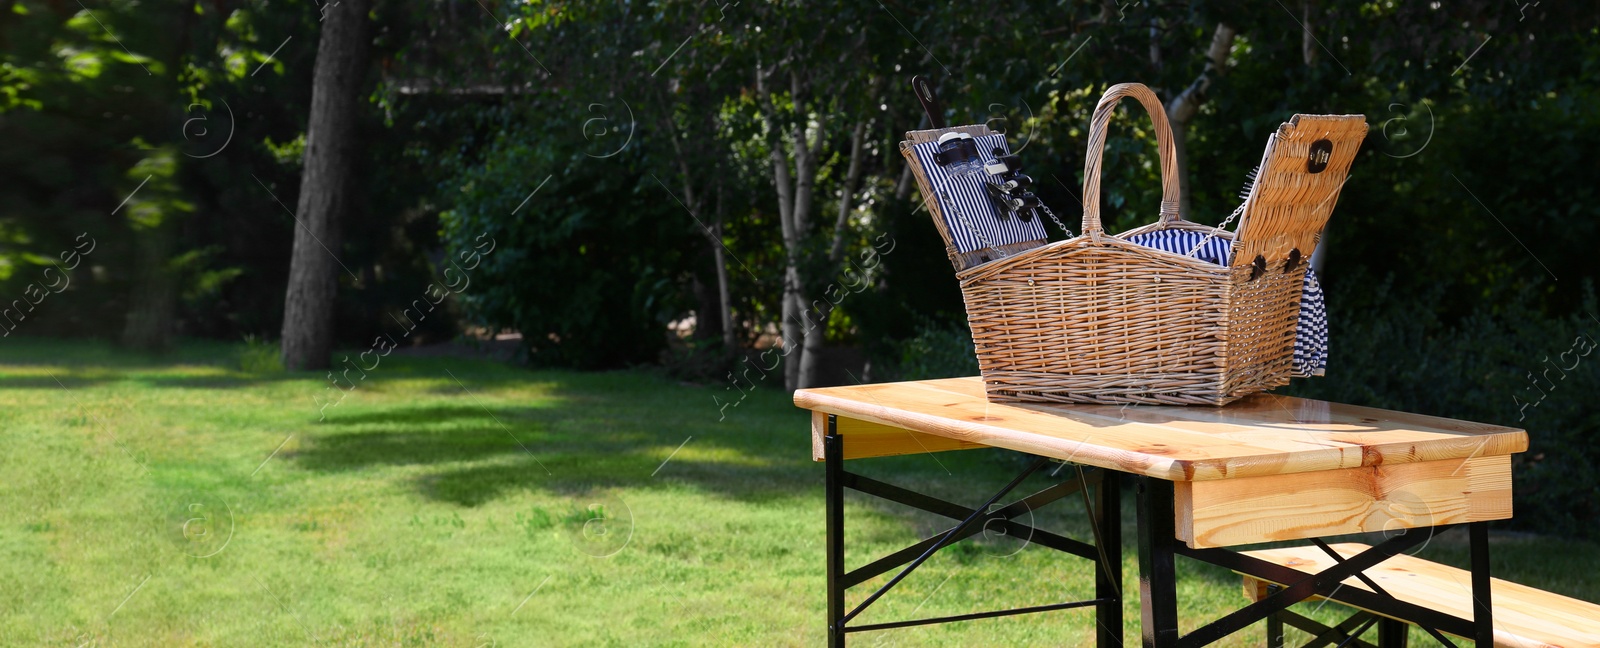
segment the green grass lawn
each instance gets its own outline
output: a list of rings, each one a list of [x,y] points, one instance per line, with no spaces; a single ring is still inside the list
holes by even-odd
[[[10,338],[0,345],[0,645],[455,646],[820,645],[824,633],[822,467],[809,460],[808,417],[777,389],[759,389],[721,421],[711,396],[728,397],[722,386],[688,386],[649,371],[578,373],[521,370],[485,361],[388,357],[319,421],[327,381],[320,375],[241,373],[237,346],[192,343],[161,359],[124,353],[103,345]],[[1093,579],[1086,562],[994,537],[943,551],[861,618],[862,623],[1090,598]],[[855,645],[1083,645],[1092,639],[1093,613],[1082,610],[854,635]],[[1016,457],[996,451],[968,451],[857,462],[850,469],[974,505],[1015,474]],[[1494,537],[1496,575],[1589,600],[1600,600],[1600,546],[1499,533]],[[851,500],[847,513],[851,568],[939,530],[942,521],[861,496]],[[1180,561],[1182,616],[1187,629],[1243,603],[1237,576]],[[1131,502],[1125,503],[1127,637],[1139,637]],[[1034,518],[1039,525],[1088,538],[1074,499]],[[1465,559],[1463,540],[1443,536],[1422,555],[1458,565]],[[1260,626],[1226,645],[1261,645]],[[1332,620],[1336,604],[1314,612]]]

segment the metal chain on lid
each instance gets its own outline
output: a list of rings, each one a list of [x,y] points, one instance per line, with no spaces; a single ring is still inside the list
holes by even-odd
[[[1051,220],[1055,223],[1057,227],[1061,229],[1069,239],[1075,236],[1072,230],[1067,227],[1047,205],[1040,201],[1039,206]]]

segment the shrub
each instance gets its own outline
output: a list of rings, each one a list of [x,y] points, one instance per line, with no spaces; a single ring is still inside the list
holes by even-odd
[[[284,371],[278,342],[263,340],[251,335],[245,337],[243,349],[239,352],[239,362],[240,370],[247,373],[275,373]]]
[[[913,337],[890,344],[893,355],[878,361],[883,367],[880,375],[886,380],[918,380],[978,375],[979,371],[970,330],[964,322],[940,321],[924,317],[919,319]]]
[[[469,319],[492,329],[511,327],[522,332],[531,363],[587,368],[601,368],[656,361],[667,340],[663,327],[673,314],[685,310],[681,282],[687,258],[704,250],[704,240],[693,236],[694,221],[639,166],[642,158],[633,147],[605,160],[591,159],[564,146],[542,123],[509,127],[488,147],[481,161],[464,163],[445,190],[455,194],[455,207],[441,214],[442,236],[448,255],[439,265],[447,281],[471,281],[459,296]]]

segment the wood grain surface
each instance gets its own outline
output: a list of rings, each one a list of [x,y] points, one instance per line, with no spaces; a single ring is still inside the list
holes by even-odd
[[[950,450],[973,449],[988,447],[977,443],[923,433],[867,421],[840,417],[835,427],[842,438],[844,459],[851,459],[937,452]],[[824,460],[822,439],[826,433],[828,414],[821,412],[812,412],[812,447],[814,461]]]
[[[1491,579],[1496,646],[1514,648],[1563,648],[1600,647],[1600,605],[1586,602],[1499,579]],[[1466,619],[1472,618],[1471,576],[1469,572],[1407,555],[1398,555],[1364,571],[1383,589],[1398,599]],[[1333,560],[1315,546],[1243,552],[1247,555],[1306,572],[1317,572],[1332,566]],[[1245,577],[1244,591],[1247,597],[1257,599],[1266,594],[1261,580]],[[1347,558],[1367,549],[1366,545],[1345,543],[1332,545],[1336,552]],[[1371,591],[1366,585],[1353,577],[1341,583],[1345,587]]]
[[[991,403],[985,396],[981,379],[973,377],[798,390],[793,401],[802,408],[976,445],[1006,448],[1100,467],[1175,481],[1204,481],[1507,455],[1527,450],[1527,433],[1519,429],[1261,393],[1226,406],[1062,405]]]
[[[1498,455],[1246,478],[1175,483],[1176,536],[1192,547],[1217,547],[1368,532],[1397,533],[1407,529],[1512,518],[1512,479],[1510,455]]]

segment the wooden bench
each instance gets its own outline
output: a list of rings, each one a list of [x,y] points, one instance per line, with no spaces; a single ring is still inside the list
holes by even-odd
[[[1491,579],[1496,646],[1512,648],[1565,648],[1600,647],[1600,606],[1499,579]],[[1469,572],[1407,555],[1397,555],[1365,571],[1366,575],[1396,599],[1462,618],[1472,618],[1471,579]],[[1244,551],[1249,556],[1301,571],[1316,572],[1333,565],[1335,561],[1316,546]],[[1244,592],[1247,598],[1259,600],[1267,595],[1270,583],[1245,575]],[[1334,551],[1347,559],[1369,548],[1355,542],[1330,545]],[[1342,587],[1373,591],[1365,584],[1353,578],[1342,582]]]

